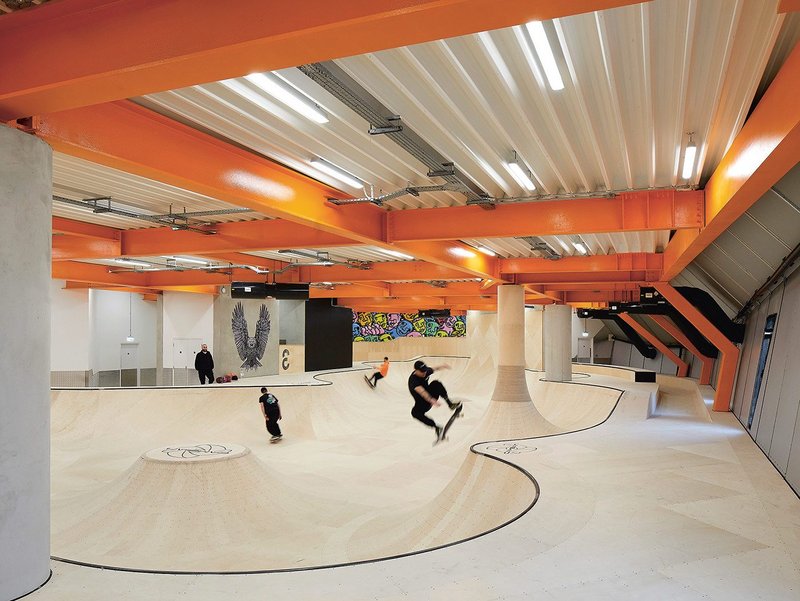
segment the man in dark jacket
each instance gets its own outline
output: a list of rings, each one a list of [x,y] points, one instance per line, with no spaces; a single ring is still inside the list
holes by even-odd
[[[199,378],[201,384],[206,384],[205,379],[207,378],[209,384],[214,382],[214,375],[213,373],[214,363],[212,355],[209,351],[206,344],[202,344],[200,352],[196,354],[195,363],[195,369],[197,370]]]

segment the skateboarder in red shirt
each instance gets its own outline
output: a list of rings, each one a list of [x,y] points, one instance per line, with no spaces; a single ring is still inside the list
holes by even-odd
[[[435,405],[439,404],[439,398],[443,398],[454,412],[460,410],[461,403],[451,401],[443,384],[437,380],[429,382],[429,377],[436,371],[451,367],[446,364],[433,368],[429,367],[423,361],[419,360],[414,363],[414,370],[409,377],[408,384],[409,391],[414,399],[415,403],[411,413],[412,417],[420,421],[424,424],[435,429],[436,435],[436,443],[443,439],[445,428],[438,425],[425,414]]]

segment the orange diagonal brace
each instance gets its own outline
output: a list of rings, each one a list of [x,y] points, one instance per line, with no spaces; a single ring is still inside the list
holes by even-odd
[[[695,307],[667,282],[658,282],[653,285],[670,304],[695,326],[701,334],[717,347],[721,354],[720,367],[713,405],[714,411],[730,411],[730,407],[738,362],[739,354],[739,348],[722,333]]]
[[[706,385],[710,384],[713,367],[713,359],[702,354],[686,335],[668,318],[662,315],[650,315],[650,318],[662,328],[666,332],[693,354],[702,364],[701,374],[699,380],[700,385]]]
[[[696,228],[703,226],[703,192],[666,190],[625,193],[612,198],[575,199],[498,205],[494,211],[486,211],[476,206],[471,206],[393,211],[387,217],[388,241],[399,242],[421,240],[433,240],[519,236],[562,235],[572,234]]]
[[[636,320],[630,314],[624,313],[620,315],[621,319],[627,323],[644,339],[657,349],[677,366],[677,375],[684,378],[688,372],[688,364],[681,359],[656,336]]]
[[[535,19],[542,20],[637,3],[642,0],[573,0],[564,4],[547,0],[377,0],[309,0],[293,2],[178,0],[144,3],[139,0],[84,0],[54,3],[4,16],[0,26],[0,56],[14,57],[14,69],[0,70],[0,121],[93,104],[212,81],[283,68],[516,25]]]
[[[797,163],[800,156],[800,104],[797,100],[800,89],[800,44],[797,44],[710,178],[705,188],[706,224],[702,230],[678,232],[665,249],[664,281],[675,277],[764,194]]]

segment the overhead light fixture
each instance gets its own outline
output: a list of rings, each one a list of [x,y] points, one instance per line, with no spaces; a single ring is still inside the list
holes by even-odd
[[[153,264],[146,262],[137,260],[133,260],[124,258],[115,258],[114,261],[116,263],[122,265],[138,267],[151,267]]]
[[[536,51],[543,68],[550,87],[554,91],[562,90],[564,86],[554,55],[542,23],[539,21],[530,21],[526,26],[534,45]]]
[[[466,258],[473,258],[476,256],[475,253],[464,248],[460,247],[453,247],[449,250],[453,255]]]
[[[495,257],[496,253],[492,250],[487,247],[483,246],[478,246],[477,249],[480,252],[488,256]]]
[[[693,140],[693,136],[694,132],[688,132],[689,140],[688,144],[685,150],[682,173],[682,178],[687,179],[691,178],[694,171],[697,148]]]
[[[584,255],[588,253],[587,248],[581,239],[576,237],[572,242],[574,247],[580,254]]]
[[[287,83],[280,82],[273,74],[254,73],[243,77],[248,81],[298,113],[310,120],[319,124],[323,124],[329,121],[327,117],[316,104],[299,92],[290,87]]]
[[[504,166],[509,173],[520,186],[530,191],[535,191],[536,187],[529,175],[528,171],[521,166],[518,160],[516,151],[514,151],[514,160],[504,163]]]
[[[583,322],[584,327],[583,328],[582,337],[588,337],[589,335],[589,333],[587,327],[587,321],[586,317],[584,317]]]
[[[397,258],[408,260],[413,260],[414,258],[413,256],[397,251],[389,249],[383,249],[383,252]]]
[[[364,186],[363,182],[336,166],[320,158],[313,158],[310,162],[313,167],[341,182],[355,189],[362,189]]]
[[[172,260],[178,262],[193,264],[205,266],[209,265],[208,261],[201,260],[193,258],[174,256],[164,256],[163,258],[168,260]]]

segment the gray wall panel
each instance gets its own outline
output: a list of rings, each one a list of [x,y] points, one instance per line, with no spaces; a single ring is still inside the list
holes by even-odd
[[[778,323],[778,331],[776,335],[781,342],[783,365],[781,370],[778,360],[773,364],[770,376],[771,390],[780,380],[780,389],[774,429],[768,454],[780,471],[784,473],[788,479],[790,456],[793,452],[795,480],[793,484],[796,491],[800,489],[797,479],[797,473],[800,469],[800,459],[797,455],[800,450],[800,435],[797,431],[800,408],[800,357],[797,350],[800,337],[800,275],[796,273],[785,286],[782,308]]]
[[[778,332],[782,319],[779,315],[772,338],[757,403],[756,412],[751,430],[757,443],[768,453],[773,432],[783,371],[785,364],[785,355],[781,357],[777,355],[775,346],[777,342]],[[765,321],[767,316],[774,313],[779,314],[783,296],[783,286],[781,286],[771,294],[766,312]],[[759,346],[763,335],[764,321],[762,322],[759,337]],[[771,378],[775,378],[771,389],[768,385]],[[772,366],[773,360],[776,360],[775,372]],[[768,395],[768,391],[772,393]]]
[[[631,345],[615,339],[612,354],[611,363],[615,365],[626,366],[630,364]]]

